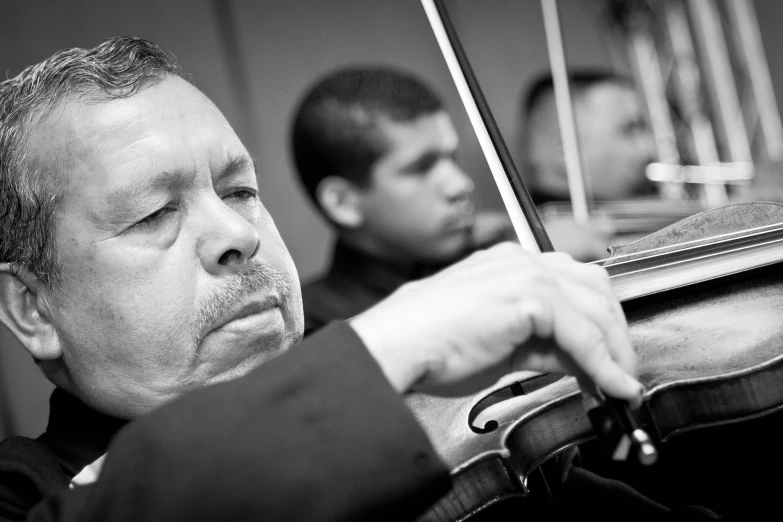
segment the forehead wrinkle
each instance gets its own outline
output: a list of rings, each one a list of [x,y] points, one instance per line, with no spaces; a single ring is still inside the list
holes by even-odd
[[[192,171],[179,169],[165,169],[151,176],[143,174],[136,176],[128,176],[128,181],[121,187],[108,193],[105,197],[105,204],[111,208],[116,207],[126,207],[141,198],[159,192],[180,190],[190,185],[199,169],[194,165]],[[251,169],[255,174],[255,162],[245,153],[229,153],[229,159],[220,167],[217,173],[218,178],[231,176]],[[153,149],[123,165],[123,170],[138,162],[143,162],[140,168],[146,171],[152,171],[156,169],[150,166],[150,158],[155,158],[159,150],[168,148],[167,144],[161,143]],[[147,136],[129,145],[124,148],[132,147],[146,140]],[[148,136],[154,139],[156,136]]]

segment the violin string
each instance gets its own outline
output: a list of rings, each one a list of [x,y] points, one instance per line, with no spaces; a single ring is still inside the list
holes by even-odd
[[[606,268],[619,266],[634,263],[638,261],[649,260],[650,258],[676,252],[681,253],[690,250],[695,250],[700,247],[713,246],[723,243],[728,243],[738,240],[744,240],[750,237],[777,232],[783,231],[783,224],[778,223],[770,225],[767,225],[737,232],[733,232],[722,234],[705,239],[694,240],[674,245],[668,245],[638,252],[620,255],[603,260],[595,261],[591,264],[601,264],[611,262],[611,264],[606,264]]]
[[[668,263],[655,265],[655,266],[641,268],[617,274],[610,275],[610,279],[615,279],[626,278],[644,272],[658,270],[674,266],[687,264],[715,257],[725,256],[730,254],[777,243],[783,243],[783,238],[781,238],[757,244],[744,246],[730,250],[705,254],[698,257],[679,260]],[[753,255],[748,258],[752,259]]]

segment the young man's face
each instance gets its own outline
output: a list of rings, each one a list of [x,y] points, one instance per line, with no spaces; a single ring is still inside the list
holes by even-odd
[[[634,90],[626,85],[612,82],[597,84],[589,88],[576,104],[576,115],[579,126],[579,136],[585,167],[589,174],[594,200],[614,200],[638,196],[655,194],[655,185],[645,177],[645,167],[657,157],[653,137],[645,122],[642,106]]]
[[[384,121],[379,123],[387,141],[387,151],[372,167],[369,187],[360,191],[363,216],[362,233],[373,241],[376,251],[389,258],[407,261],[447,261],[465,252],[470,247],[473,221],[473,205],[469,197],[474,187],[472,179],[456,164],[454,157],[460,142],[447,112],[440,111],[406,123]]]
[[[127,98],[109,101],[68,100],[32,130],[27,147],[38,158],[58,158],[65,193],[56,216],[55,242],[63,275],[60,291],[52,306],[61,356],[55,381],[98,410],[125,418],[137,416],[190,389],[240,376],[289,346],[300,337],[303,325],[300,294],[296,270],[269,214],[261,203],[252,159],[222,114],[201,92],[180,78],[170,77]]]

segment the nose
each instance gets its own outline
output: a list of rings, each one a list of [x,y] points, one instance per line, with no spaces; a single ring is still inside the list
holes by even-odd
[[[470,195],[473,191],[475,186],[472,178],[465,173],[455,162],[451,161],[443,168],[440,178],[440,185],[443,193],[449,201],[456,202],[469,199]]]
[[[253,258],[259,248],[260,240],[256,227],[246,218],[216,196],[205,203],[199,220],[198,254],[205,269],[213,275],[229,272],[238,272],[246,270],[248,261]]]

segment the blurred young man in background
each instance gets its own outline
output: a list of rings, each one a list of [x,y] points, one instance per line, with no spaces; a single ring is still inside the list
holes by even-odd
[[[386,67],[352,67],[325,76],[307,91],[294,116],[291,138],[294,161],[302,185],[318,209],[333,227],[337,236],[329,268],[321,278],[303,285],[306,331],[312,331],[333,320],[348,318],[368,308],[405,283],[431,274],[476,250],[513,236],[505,214],[476,213],[470,197],[475,184],[456,162],[459,139],[449,114],[439,96],[419,79],[406,72]]]

